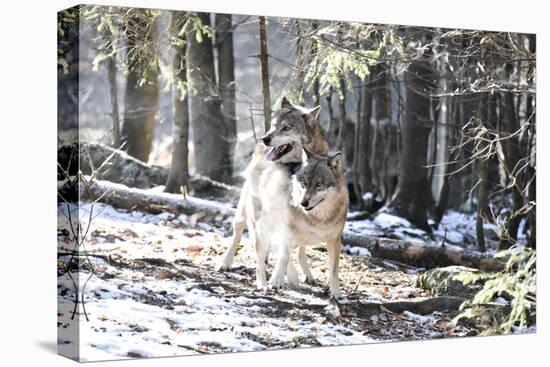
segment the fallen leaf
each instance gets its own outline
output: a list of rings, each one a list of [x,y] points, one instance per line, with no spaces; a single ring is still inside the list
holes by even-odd
[[[193,245],[190,245],[185,248],[186,251],[191,252],[199,252],[203,250],[205,248],[201,245],[197,244]]]
[[[163,269],[161,269],[158,274],[157,273],[156,279],[162,280],[163,279],[170,279],[175,277],[178,275],[174,272]]]

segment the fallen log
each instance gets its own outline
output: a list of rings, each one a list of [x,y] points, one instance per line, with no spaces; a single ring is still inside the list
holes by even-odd
[[[490,255],[451,245],[437,245],[432,243],[415,240],[399,240],[361,235],[344,230],[343,237],[343,244],[367,248],[373,256],[396,261],[417,267],[430,268],[454,265],[460,265],[480,269],[484,271],[501,271],[504,267],[504,262],[500,259],[496,259]],[[80,200],[87,201],[97,200],[115,207],[130,210],[138,210],[146,212],[158,213],[165,211],[178,214],[196,215],[227,218],[234,215],[235,209],[229,206],[212,201],[189,196],[184,199],[182,195],[172,194],[128,187],[120,184],[116,184],[106,181],[95,180],[80,189]],[[62,192],[67,184],[61,183],[59,188]]]
[[[479,269],[485,271],[498,271],[503,270],[505,264],[501,259],[497,259],[488,254],[462,248],[458,246],[445,244],[443,245],[415,240],[400,240],[385,238],[360,235],[346,231],[343,233],[343,243],[349,245],[367,248],[373,256],[397,261],[418,267],[431,268],[454,265],[460,265]]]
[[[174,194],[134,188],[130,188],[124,185],[105,181],[93,180],[90,182],[80,182],[79,187],[79,200],[86,202],[91,202],[98,201],[112,206],[118,208],[129,210],[136,210],[151,213],[171,212],[177,215],[181,214],[217,217],[225,219],[234,215],[235,209],[223,204],[194,197],[188,196],[184,199],[181,194]],[[73,195],[64,193],[75,189],[70,187],[68,182],[63,181],[58,184],[58,192],[60,192],[62,197],[73,197]]]
[[[400,314],[406,311],[421,315],[427,315],[432,313],[435,311],[458,311],[465,299],[460,297],[444,296],[436,297],[419,300],[404,301],[376,302],[356,302],[348,304],[341,304],[340,307],[342,313],[350,313],[362,317],[368,317],[374,314],[380,313],[385,311],[389,311],[393,313]]]

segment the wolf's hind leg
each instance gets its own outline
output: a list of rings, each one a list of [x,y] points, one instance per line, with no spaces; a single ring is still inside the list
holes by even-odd
[[[217,271],[221,271],[230,269],[233,263],[235,255],[239,247],[244,229],[246,225],[246,205],[245,205],[247,193],[247,188],[243,186],[243,190],[237,206],[236,213],[234,217],[232,225],[233,229],[233,234],[231,240],[230,246],[226,250],[224,254],[217,267]]]
[[[306,280],[305,280],[307,284],[314,284],[315,280],[311,272],[307,262],[307,258],[305,250],[305,246],[299,246],[298,259],[301,268],[306,277]]]

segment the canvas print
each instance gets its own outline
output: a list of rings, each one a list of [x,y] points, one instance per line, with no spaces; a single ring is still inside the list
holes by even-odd
[[[174,356],[530,333],[536,331],[536,34],[323,20],[85,5],[58,12],[58,208],[58,351],[77,362]]]

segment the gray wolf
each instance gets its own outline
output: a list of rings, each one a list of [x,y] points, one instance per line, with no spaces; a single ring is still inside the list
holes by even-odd
[[[279,247],[271,283],[274,288],[283,285],[285,270],[290,284],[297,283],[297,274],[291,256],[294,249],[299,248],[298,259],[301,267],[306,276],[306,281],[313,280],[305,258],[305,246],[318,245],[322,243],[327,246],[329,266],[328,279],[330,294],[334,298],[340,296],[338,273],[339,258],[341,247],[341,238],[345,223],[349,203],[347,190],[342,170],[342,154],[338,152],[327,156],[323,156],[312,153],[305,149],[308,157],[302,168],[292,177],[290,210],[287,219],[286,228],[278,225],[279,235],[277,243]],[[256,247],[257,252],[262,252],[266,249]]]
[[[283,96],[279,107],[272,120],[270,129],[257,144],[251,161],[245,172],[246,180],[243,186],[233,222],[233,234],[230,245],[224,254],[218,266],[218,270],[225,270],[231,267],[245,227],[247,226],[256,250],[257,260],[256,281],[257,287],[262,289],[268,287],[265,272],[267,257],[272,244],[284,240],[291,212],[289,204],[291,199],[290,195],[291,177],[295,170],[301,166],[303,158],[303,147],[318,154],[327,154],[328,147],[323,137],[317,119],[320,110],[320,106],[310,109],[292,104]],[[278,279],[274,286],[282,285]],[[292,279],[288,282],[297,283],[296,279]],[[302,256],[305,263],[305,252]],[[283,280],[286,272],[283,270]]]

